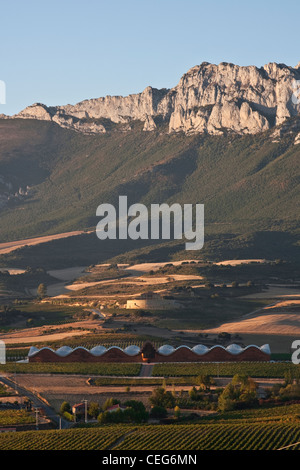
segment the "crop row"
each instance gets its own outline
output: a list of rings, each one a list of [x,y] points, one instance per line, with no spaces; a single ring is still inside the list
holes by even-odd
[[[128,430],[115,426],[102,429],[75,429],[61,430],[35,431],[24,431],[16,433],[8,433],[0,434],[0,450],[104,450],[108,448]]]
[[[19,424],[27,424],[34,423],[35,421],[35,417],[31,414],[24,410],[5,410],[1,409],[0,412],[0,426],[5,426]]]
[[[271,378],[276,377],[283,378],[288,371],[295,375],[300,374],[300,366],[287,362],[236,362],[232,363],[226,362],[221,363],[168,363],[156,364],[153,369],[152,376],[161,377],[169,377],[192,376],[202,375],[225,376],[229,377],[238,374],[245,374],[254,377],[260,377]]]
[[[274,450],[284,446],[298,442],[300,437],[300,425],[284,424],[280,423],[264,424],[223,424],[176,426],[167,426],[162,429],[156,427],[146,428],[140,428],[134,433],[127,436],[115,449],[122,450],[213,450]]]
[[[94,428],[42,431],[32,431],[13,433],[0,434],[0,449],[5,450],[103,450],[111,449],[117,450],[273,450],[297,443],[300,439],[300,424],[273,422],[274,423],[237,424],[229,423],[186,425],[172,425],[164,426],[160,425],[142,426],[114,426]],[[299,445],[294,445],[291,449],[299,449]]]
[[[132,363],[85,363],[80,363],[8,363],[4,365],[0,365],[0,370],[5,372],[28,373],[76,374],[88,375],[91,374],[106,376],[136,376],[139,374],[141,365]]]

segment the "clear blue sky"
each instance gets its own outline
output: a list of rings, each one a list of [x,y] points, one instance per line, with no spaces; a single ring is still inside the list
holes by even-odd
[[[6,104],[0,105],[0,113],[13,114],[35,102],[42,102],[48,105],[73,104],[85,99],[109,95],[124,95],[141,92],[148,85],[159,88],[175,86],[183,74],[191,67],[205,61],[216,63],[225,61],[243,65],[254,65],[261,66],[271,61],[282,62],[294,66],[300,61],[299,32],[300,0],[254,0],[250,1],[220,0],[127,0],[50,0],[5,0],[1,2],[0,48],[1,56],[0,79],[6,83]]]

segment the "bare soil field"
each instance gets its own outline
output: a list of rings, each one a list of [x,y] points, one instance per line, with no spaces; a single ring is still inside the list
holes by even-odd
[[[236,321],[224,323],[215,328],[199,330],[182,330],[186,333],[205,333],[211,336],[226,332],[232,334],[239,334],[242,338],[243,345],[255,344],[260,345],[269,344],[272,352],[281,353],[287,353],[291,352],[291,345],[294,339],[300,338],[300,299],[290,299],[288,300],[277,300],[263,308],[247,314]]]
[[[284,286],[278,285],[269,285],[267,290],[264,291],[259,293],[251,294],[242,297],[240,298],[257,299],[276,299],[293,298],[297,299],[298,297],[300,300],[300,285],[296,285],[293,287]]]
[[[81,283],[72,283],[74,284],[64,286],[66,289],[74,291],[80,290],[84,288],[92,287],[96,285],[110,284],[114,284],[118,285],[123,284],[145,285],[154,285],[167,284],[172,281],[197,280],[202,280],[203,278],[202,276],[190,275],[181,275],[171,274],[173,275],[153,277],[150,278],[141,276],[128,279],[128,278],[124,279],[123,281],[119,279],[104,280],[100,281]]]
[[[7,333],[1,334],[1,338],[5,343],[7,345],[11,344],[34,343],[60,340],[76,336],[81,336],[86,335],[96,328],[102,331],[102,327],[95,321],[91,320],[86,320],[74,323],[68,323],[57,325],[50,325],[32,328],[28,328]],[[63,331],[69,329],[70,327],[70,331]]]
[[[300,338],[300,300],[286,300],[279,301],[265,307],[258,312],[246,315],[238,321],[225,323],[222,324],[216,328],[202,330],[201,333],[214,334],[218,334],[224,331],[233,334],[237,334],[241,335],[245,345],[254,344],[261,345],[266,343],[270,345],[272,352],[280,353],[283,352],[287,353],[291,352],[291,345],[294,339]]]
[[[297,314],[284,313],[259,315],[252,318],[249,318],[235,322],[223,324],[217,328],[207,330],[203,330],[203,332],[210,333],[219,333],[223,331],[230,333],[237,333],[241,334],[245,333],[252,334],[264,334],[289,335],[300,336],[300,312]]]
[[[21,247],[28,246],[36,245],[41,243],[45,243],[54,240],[79,235],[85,233],[84,231],[71,231],[73,232],[68,232],[52,235],[21,240],[15,241],[10,242],[0,243],[0,255],[2,254],[9,253]]]
[[[124,270],[129,271],[136,275],[150,272],[151,271],[155,271],[164,266],[168,264],[172,264],[175,266],[181,265],[182,263],[189,262],[196,262],[196,263],[200,260],[182,260],[180,261],[165,262],[151,263],[143,263],[130,266],[126,265],[124,265]]]
[[[288,307],[296,307],[300,306],[300,299],[298,300],[293,299],[291,300],[287,300],[276,302],[276,303],[265,307],[265,310],[273,309],[277,308]]]
[[[0,272],[5,272],[7,271],[11,275],[23,274],[25,271],[24,269],[12,268],[0,268]]]
[[[74,292],[79,291],[85,288],[88,288],[96,286],[110,285],[127,285],[129,284],[139,286],[143,286],[147,285],[152,286],[170,283],[176,281],[192,281],[190,280],[198,281],[203,280],[203,276],[191,275],[172,274],[167,276],[156,276],[150,277],[139,275],[151,270],[152,263],[147,263],[142,265],[137,265],[138,269],[130,269],[132,276],[129,278],[124,276],[124,279],[120,278],[88,282],[76,282],[76,280],[70,284],[66,282],[61,282],[50,285],[47,288],[47,295],[52,297],[63,296],[61,295],[67,296],[69,291]],[[50,271],[48,273],[54,277],[63,281],[72,281],[77,277],[81,276],[84,272],[85,267],[75,267],[67,269]],[[31,294],[36,295],[36,289],[31,289]],[[141,272],[139,266],[142,266],[145,271]]]
[[[215,263],[213,264],[220,265],[226,265],[235,266],[243,264],[258,263],[267,263],[268,261],[264,259],[244,259],[240,260],[227,260]]]

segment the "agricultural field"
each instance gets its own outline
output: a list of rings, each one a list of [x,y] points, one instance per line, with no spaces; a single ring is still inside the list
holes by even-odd
[[[290,372],[296,375],[300,373],[300,365],[297,365],[290,362],[272,362],[268,363],[260,362],[244,362],[224,363],[203,363],[199,364],[187,363],[186,364],[180,363],[168,363],[155,364],[152,373],[152,377],[183,377],[204,375],[208,375],[228,377],[238,374],[242,374],[254,377],[274,378],[276,377],[283,378],[286,373]]]
[[[139,373],[141,365],[140,364],[104,363],[103,364],[99,363],[8,363],[0,366],[0,371],[14,373],[39,374],[47,373],[48,374],[78,374],[87,375],[92,374],[108,376],[137,376]]]
[[[16,410],[12,409],[6,410],[1,409],[0,412],[0,426],[5,426],[25,424],[30,424],[35,423],[35,416],[27,411],[23,410]]]
[[[114,442],[125,434],[128,429],[120,427],[109,427],[102,429],[84,429],[56,430],[33,432],[28,431],[15,433],[7,433],[0,436],[0,449],[3,450],[87,450],[101,450],[108,449]]]
[[[9,330],[18,328],[20,330],[27,328],[32,328],[47,325],[59,325],[63,323],[69,323],[78,321],[88,317],[88,313],[82,307],[63,305],[53,305],[49,303],[44,303],[37,301],[19,301],[8,305],[0,306],[0,328],[2,332],[11,331]]]
[[[224,423],[220,424],[177,426],[173,426],[146,428],[139,428],[133,433],[125,437],[121,444],[115,447],[115,450],[151,450],[155,449],[164,450],[274,450],[298,441],[300,436],[300,425],[271,423],[267,425],[265,423],[253,424],[241,424]],[[295,450],[300,448],[300,444],[295,446]]]
[[[119,425],[105,426],[98,428],[42,431],[29,431],[0,435],[0,450],[7,450],[173,450],[274,450],[297,443],[300,439],[300,423],[272,422],[240,423],[225,422],[214,424],[167,425],[127,426]],[[295,450],[300,450],[300,444],[290,447]]]

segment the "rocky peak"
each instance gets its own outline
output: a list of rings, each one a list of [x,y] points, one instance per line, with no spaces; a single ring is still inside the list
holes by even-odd
[[[283,123],[287,119],[300,114],[300,99],[294,94],[297,87],[297,80],[300,80],[300,67],[290,67],[284,64],[270,63],[260,68],[253,66],[240,66],[230,63],[223,62],[217,65],[205,62],[186,71],[175,88],[158,90],[149,86],[143,92],[126,96],[110,96],[82,101],[75,105],[51,107],[38,103],[28,107],[12,118],[36,119],[56,122],[60,126],[86,133],[106,133],[105,125],[96,122],[100,119],[108,119],[115,123],[127,124],[128,130],[130,122],[138,120],[144,122],[143,131],[156,131],[155,117],[166,123],[170,132],[222,134],[226,131],[242,134],[253,134]]]

